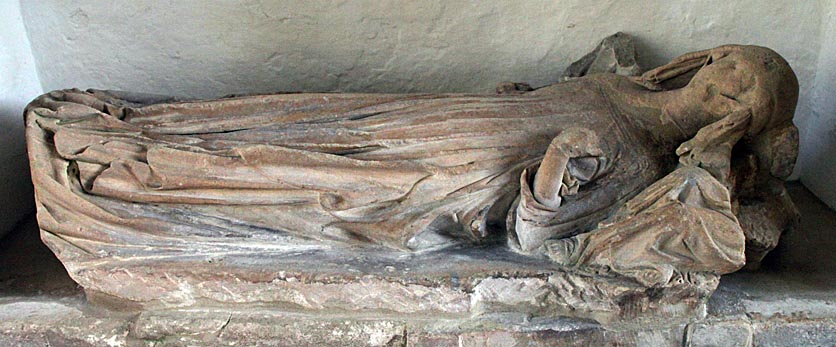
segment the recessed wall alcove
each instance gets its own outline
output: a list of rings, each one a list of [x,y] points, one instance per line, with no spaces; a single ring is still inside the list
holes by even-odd
[[[836,1],[823,0],[789,3],[778,1],[661,1],[637,2],[560,0],[528,2],[366,1],[257,1],[225,2],[83,1],[0,1],[5,20],[0,22],[0,161],[0,234],[0,334],[0,345],[142,346],[251,344],[276,345],[532,345],[556,343],[604,345],[737,346],[824,346],[836,344],[836,257],[832,256],[836,238],[836,93],[836,43]],[[615,32],[625,32],[635,39],[638,64],[648,70],[684,53],[730,43],[767,46],[786,58],[799,79],[800,94],[794,121],[800,132],[800,152],[787,190],[802,214],[800,226],[782,236],[779,246],[766,257],[759,269],[724,275],[699,319],[652,325],[610,326],[591,319],[513,315],[485,315],[473,319],[410,317],[396,314],[356,317],[337,310],[320,317],[258,305],[230,309],[209,304],[198,309],[142,309],[106,295],[85,294],[39,237],[21,115],[26,104],[43,92],[76,87],[162,94],[186,98],[210,98],[228,95],[288,92],[383,93],[491,93],[499,81],[525,82],[536,88],[558,82],[564,69],[594,48],[601,39]]]

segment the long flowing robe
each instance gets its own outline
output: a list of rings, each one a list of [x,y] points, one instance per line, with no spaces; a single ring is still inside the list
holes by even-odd
[[[484,241],[508,231],[508,245],[524,253],[542,255],[563,267],[594,274],[611,272],[633,278],[647,287],[667,284],[679,273],[734,271],[744,265],[745,234],[740,220],[756,239],[762,225],[774,236],[791,225],[796,214],[780,181],[790,174],[797,151],[797,131],[790,121],[797,95],[795,79],[787,64],[774,75],[775,55],[753,47],[725,47],[717,52],[756,52],[735,57],[726,64],[712,63],[712,51],[690,53],[641,77],[652,87],[659,81],[702,67],[681,93],[668,102],[700,108],[686,120],[692,124],[673,139],[657,139],[649,133],[663,126],[651,108],[638,122],[625,112],[646,112],[622,91],[637,86],[623,78],[603,73],[521,94],[493,95],[284,94],[179,102],[162,98],[112,92],[67,90],[45,94],[26,107],[27,139],[42,237],[74,274],[105,264],[120,272],[126,259],[179,265],[184,258],[240,254],[238,265],[250,269],[266,253],[268,258],[313,248],[355,251],[346,241],[410,250],[457,240]],[[693,94],[702,90],[736,90],[735,59],[753,63],[741,72],[765,80],[770,89],[756,95],[774,95],[782,111],[776,122],[764,123],[765,107],[751,107],[730,93]],[[553,183],[561,174],[560,196],[553,200],[534,187],[537,179]],[[369,252],[380,255],[391,251],[368,247]],[[752,101],[761,106],[770,98]]]
[[[286,94],[230,98],[209,101],[154,103],[146,105],[105,93],[56,93],[41,99],[40,105],[58,110],[59,119],[49,123],[50,115],[40,118],[41,126],[51,132],[57,156],[78,171],[82,199],[87,194],[112,200],[156,206],[156,220],[174,216],[207,216],[268,231],[284,231],[314,239],[363,240],[398,248],[422,247],[414,238],[425,231],[445,233],[459,239],[484,240],[501,231],[512,201],[519,195],[521,171],[541,160],[551,140],[567,127],[594,129],[606,149],[608,184],[584,191],[566,201],[555,223],[568,223],[579,230],[590,227],[618,205],[660,177],[662,165],[650,143],[639,141],[640,130],[618,112],[593,80],[580,80],[521,95],[486,95]],[[116,207],[100,206],[115,211]]]

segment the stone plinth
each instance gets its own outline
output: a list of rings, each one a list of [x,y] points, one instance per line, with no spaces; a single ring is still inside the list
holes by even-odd
[[[450,248],[414,254],[383,250],[318,248],[314,246],[283,249],[246,250],[212,253],[195,249],[193,253],[173,254],[169,257],[111,257],[105,261],[95,258],[85,261],[79,249],[47,232],[41,236],[59,256],[75,260],[65,261],[70,276],[82,286],[92,301],[115,307],[130,307],[150,310],[165,309],[208,308],[247,309],[251,308],[278,309],[286,313],[313,315],[338,314],[374,317],[381,315],[402,315],[418,319],[467,319],[502,314],[512,314],[534,318],[548,319],[566,316],[589,319],[608,326],[639,325],[658,322],[681,321],[705,316],[707,298],[717,286],[717,276],[694,274],[661,287],[647,288],[627,279],[577,273],[560,269],[547,261],[521,256],[498,247]]]

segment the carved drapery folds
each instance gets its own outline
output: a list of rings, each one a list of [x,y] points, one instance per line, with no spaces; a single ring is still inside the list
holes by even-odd
[[[47,241],[71,269],[117,259],[176,259],[197,254],[256,253],[264,249],[353,249],[410,252],[449,246],[503,245],[531,258],[548,259],[555,268],[593,276],[629,278],[646,287],[660,286],[692,273],[724,274],[759,261],[798,216],[781,183],[791,172],[797,149],[797,131],[791,123],[797,97],[797,81],[785,61],[769,49],[750,46],[725,46],[685,55],[635,78],[608,73],[593,74],[534,90],[525,84],[504,84],[496,95],[452,94],[279,94],[190,101],[121,92],[66,90],[47,93],[31,103],[26,112],[28,146],[38,203],[38,219]]]

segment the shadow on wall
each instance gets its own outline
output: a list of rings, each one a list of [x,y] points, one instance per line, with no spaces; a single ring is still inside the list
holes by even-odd
[[[40,82],[35,70],[35,64],[21,15],[19,1],[0,1],[0,12],[4,16],[0,24],[0,237],[12,229],[24,218],[34,210],[33,192],[25,145],[23,110],[28,102],[42,93]]]
[[[789,275],[815,273],[830,276],[823,282],[828,282],[829,288],[836,288],[836,282],[833,281],[833,277],[836,273],[836,257],[833,256],[832,243],[827,241],[836,237],[836,213],[801,184],[796,181],[787,185],[787,189],[789,194],[801,213],[801,223],[782,235],[778,245],[764,260],[762,265],[766,271],[785,273]]]
[[[34,199],[27,154],[25,149],[24,130],[22,111],[10,105],[0,105],[0,145],[0,237],[16,227],[22,219],[34,212]]]

